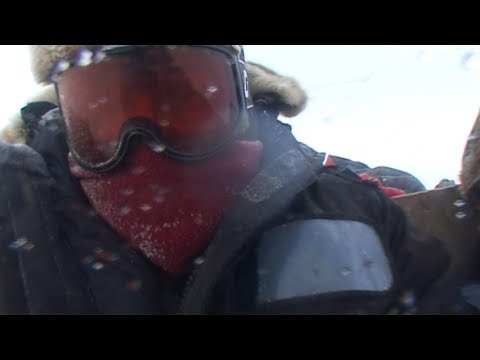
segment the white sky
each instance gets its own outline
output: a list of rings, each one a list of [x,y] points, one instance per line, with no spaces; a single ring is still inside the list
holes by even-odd
[[[386,165],[410,172],[419,178],[427,188],[433,188],[443,177],[457,181],[464,145],[480,106],[480,46],[371,46],[247,45],[246,50],[247,60],[258,62],[286,75],[294,76],[308,93],[310,101],[306,111],[288,122],[292,124],[296,138],[318,150],[364,162],[372,167]],[[4,85],[0,90],[0,127],[4,124],[7,118],[22,106],[26,97],[37,89],[30,74],[27,48],[23,45],[0,45],[0,78]]]
[[[0,88],[0,128],[10,116],[21,108],[24,104],[25,99],[32,94],[38,88],[33,80],[30,70],[28,49],[26,45],[0,45],[0,80],[2,84]]]

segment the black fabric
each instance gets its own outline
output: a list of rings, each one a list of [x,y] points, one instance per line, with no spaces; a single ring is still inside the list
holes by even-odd
[[[383,166],[372,168],[363,163],[336,156],[331,156],[332,160],[337,166],[346,168],[358,175],[364,173],[366,173],[372,177],[377,178],[381,181],[384,186],[396,188],[404,191],[409,194],[426,190],[425,186],[415,177],[410,173],[389,167]]]
[[[78,285],[78,281],[70,277],[71,273],[70,262],[61,263],[67,250],[64,242],[60,241],[57,225],[53,220],[49,205],[51,204],[52,182],[43,161],[39,155],[26,146],[19,146],[11,147],[0,144],[2,183],[2,204],[6,204],[11,224],[11,237],[2,236],[2,248],[8,257],[14,252],[18,265],[15,269],[10,268],[8,273],[14,276],[18,274],[25,290],[25,300],[27,313],[39,314],[44,313],[69,312],[69,310],[82,313],[88,306],[88,295]],[[11,246],[19,242],[26,243],[26,246],[16,247]]]
[[[21,116],[24,123],[24,128],[26,131],[28,141],[31,141],[35,136],[35,132],[38,126],[38,122],[41,117],[45,114],[51,110],[55,109],[57,107],[55,104],[48,102],[35,102],[29,104],[21,109]]]
[[[296,141],[289,126],[277,121],[275,114],[258,105],[251,113],[252,122],[248,138],[262,140],[265,149],[262,169],[244,191],[226,216],[205,254],[204,262],[194,267],[188,279],[173,280],[135,251],[125,246],[120,237],[92,210],[77,181],[70,176],[67,161],[67,147],[62,131],[62,123],[58,109],[51,110],[31,128],[32,137],[27,146],[14,146],[0,143],[0,267],[0,313],[74,313],[131,314],[206,313],[251,313],[256,311],[251,300],[256,285],[255,258],[256,243],[263,233],[271,227],[299,219],[334,218],[362,221],[374,227],[381,239],[394,270],[394,289],[385,297],[368,300],[368,310],[380,314],[406,290],[413,289],[419,294],[448,266],[448,258],[439,242],[410,232],[403,213],[375,185],[363,182],[347,167],[323,168],[325,156]],[[297,299],[294,304],[275,311],[288,312],[324,312],[326,307],[319,308],[316,299]]]
[[[346,168],[357,174],[358,174],[372,170],[367,165],[361,162],[353,161],[352,160],[337,156],[331,156],[331,158],[337,167]]]
[[[308,188],[297,195],[287,210],[275,218],[275,225],[285,224],[291,221],[324,218],[333,219],[356,220],[373,226],[381,239],[388,258],[393,269],[394,285],[390,291],[382,292],[369,292],[363,291],[335,293],[318,296],[301,297],[264,305],[256,309],[256,313],[314,313],[318,314],[339,313],[364,313],[379,314],[384,313],[401,302],[402,294],[407,291],[413,291],[418,301],[416,305],[419,306],[423,293],[449,266],[449,258],[444,248],[438,240],[410,230],[403,213],[399,207],[395,204],[374,185],[362,181],[353,173],[347,169],[329,168],[320,168],[315,180]],[[224,294],[216,295],[226,301],[233,301],[223,307],[234,313],[250,313],[253,309],[244,307],[245,303],[250,307],[254,302],[252,298],[245,298],[245,284],[257,284],[256,275],[248,267],[256,263],[256,255],[244,249],[244,253],[249,254],[246,259],[240,261],[239,266],[226,275],[223,284],[228,284],[236,293],[228,295],[228,288],[223,289]],[[254,212],[255,206],[244,204],[243,212]],[[250,274],[248,282],[243,278],[246,273]],[[251,288],[246,291],[252,296]],[[216,304],[215,309],[221,308]],[[218,294],[223,291],[217,289]],[[235,286],[232,282],[240,284]]]

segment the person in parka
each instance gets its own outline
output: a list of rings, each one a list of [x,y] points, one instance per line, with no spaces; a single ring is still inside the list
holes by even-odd
[[[22,108],[21,119],[4,131],[0,149],[0,314],[358,314],[427,313],[431,310],[421,302],[431,286],[449,267],[449,256],[441,242],[411,227],[401,209],[374,183],[362,180],[345,165],[326,166],[326,157],[294,139],[289,126],[277,120],[278,115],[295,116],[305,108],[307,97],[296,81],[257,64],[245,62],[242,45],[94,45],[37,45],[30,47],[35,80],[46,85],[48,94]],[[455,312],[473,312],[467,302]]]

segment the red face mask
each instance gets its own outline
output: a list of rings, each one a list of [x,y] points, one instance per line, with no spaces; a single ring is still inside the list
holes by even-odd
[[[188,269],[192,259],[202,253],[214,235],[225,213],[232,205],[236,197],[259,170],[263,147],[260,142],[238,141],[216,156],[207,160],[193,163],[180,162],[155,153],[145,145],[141,145],[120,171],[99,174],[83,169],[70,156],[71,173],[80,180],[83,189],[95,210],[133,247],[140,250],[147,258],[173,276],[183,275]]]

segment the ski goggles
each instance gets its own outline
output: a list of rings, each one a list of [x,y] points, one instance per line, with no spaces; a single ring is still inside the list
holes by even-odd
[[[98,172],[111,170],[121,162],[132,139],[137,135],[146,136],[153,150],[181,160],[199,160],[212,156],[233,141],[247,127],[247,109],[252,106],[248,91],[248,85],[241,47],[216,45],[173,46],[163,45],[112,45],[93,48],[86,48],[78,52],[72,61],[59,61],[51,77],[55,85],[63,117],[68,144],[73,157],[84,168]]]

